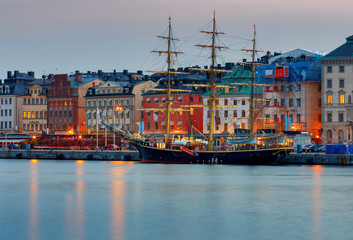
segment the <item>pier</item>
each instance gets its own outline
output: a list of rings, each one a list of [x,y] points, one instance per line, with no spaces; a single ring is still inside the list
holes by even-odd
[[[279,164],[299,164],[320,165],[353,165],[353,154],[336,154],[314,153],[302,153],[298,154],[296,153],[292,153],[276,162]]]
[[[95,150],[91,151],[87,150],[76,151],[70,150],[2,150],[0,153],[0,158],[9,159],[45,159],[68,160],[101,160],[112,161],[119,160],[132,161],[136,161],[140,160],[139,157],[139,153],[136,151],[122,150],[124,151],[105,151]]]

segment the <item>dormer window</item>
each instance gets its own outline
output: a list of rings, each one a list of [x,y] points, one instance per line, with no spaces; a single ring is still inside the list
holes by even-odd
[[[6,86],[5,89],[5,93],[9,93],[10,92],[9,87],[10,86]]]

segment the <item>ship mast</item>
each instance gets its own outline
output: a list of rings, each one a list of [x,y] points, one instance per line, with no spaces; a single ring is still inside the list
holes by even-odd
[[[252,54],[252,59],[251,66],[252,64],[251,77],[251,84],[250,103],[249,109],[250,119],[250,124],[249,128],[250,128],[249,138],[254,138],[255,134],[254,133],[255,111],[255,92],[254,94],[255,85],[258,86],[263,84],[255,84],[255,65],[260,65],[256,63],[255,62],[255,54],[258,52],[263,52],[260,50],[256,50],[256,28],[254,24],[254,36],[252,42],[253,40],[253,48],[251,49],[240,49],[243,51],[251,52]]]
[[[251,99],[249,112],[250,114],[250,131],[249,138],[254,138],[254,124],[255,116],[254,118],[255,100],[254,92],[255,74],[255,64],[256,38],[256,29],[254,24],[254,36],[253,40],[252,59],[252,68],[251,75],[252,79],[251,88],[251,92],[250,99]]]
[[[216,49],[225,49],[228,47],[220,46],[215,46],[215,42],[217,34],[225,34],[222,32],[216,32],[216,27],[215,12],[214,10],[213,22],[213,26],[212,31],[201,31],[202,33],[211,34],[212,36],[212,45],[196,45],[194,46],[200,47],[204,47],[211,48],[211,56],[212,62],[210,72],[210,90],[209,107],[211,115],[210,118],[210,128],[208,142],[208,151],[211,151],[213,146],[213,141],[215,113],[215,108],[216,94],[215,94],[217,86],[216,87],[215,74],[217,72],[230,72],[228,71],[215,69],[216,53]],[[205,70],[203,69],[195,69],[198,70]]]
[[[168,68],[167,90],[167,95],[166,99],[167,109],[166,115],[167,117],[167,121],[165,141],[166,145],[170,134],[170,122],[171,104],[172,104],[171,99],[171,90],[170,79],[171,61],[171,17],[169,17],[168,37],[168,53],[167,60]]]
[[[160,54],[165,53],[163,54],[167,54],[167,65],[168,67],[166,72],[161,71],[156,73],[167,73],[167,89],[150,89],[153,91],[165,91],[166,93],[166,110],[158,110],[161,111],[166,111],[167,123],[166,128],[165,143],[167,144],[168,139],[170,134],[170,116],[172,111],[171,107],[172,103],[171,96],[172,89],[171,88],[171,74],[183,74],[185,73],[172,72],[174,73],[171,72],[171,64],[173,60],[171,59],[171,55],[173,54],[178,55],[176,54],[181,54],[184,52],[180,52],[172,51],[171,48],[171,42],[174,41],[179,40],[177,39],[172,37],[171,17],[169,17],[168,34],[168,36],[156,36],[163,39],[166,39],[167,41],[168,46],[167,51],[150,51]],[[176,90],[179,92],[186,92],[188,91],[182,90]]]
[[[215,50],[215,35],[216,37],[215,28],[216,25],[215,20],[215,10],[214,12],[213,22],[212,41],[212,45],[211,49],[212,49],[211,57],[212,61],[211,70],[211,77],[210,96],[210,107],[211,111],[210,122],[210,129],[208,143],[208,151],[212,150],[213,140],[214,121],[215,109],[215,100],[216,102],[215,95],[215,81],[214,77],[215,73],[214,71],[215,65],[215,57],[216,59]]]

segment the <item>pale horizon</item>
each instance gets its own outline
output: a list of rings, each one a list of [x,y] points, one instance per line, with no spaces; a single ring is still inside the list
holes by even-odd
[[[21,72],[34,71],[37,78],[45,74],[73,73],[76,69],[82,72],[102,70],[111,72],[115,69],[120,72],[126,69],[132,72],[139,70],[159,70],[150,68],[161,67],[164,63],[156,61],[150,52],[159,46],[156,36],[164,33],[168,23],[168,16],[172,17],[173,32],[183,41],[178,42],[178,48],[186,53],[176,62],[176,67],[208,64],[204,56],[200,61],[196,58],[200,51],[193,47],[201,36],[197,33],[211,21],[215,9],[217,24],[225,34],[221,39],[230,49],[218,63],[236,62],[247,56],[237,50],[249,46],[254,24],[256,24],[258,48],[264,51],[285,52],[298,48],[327,52],[330,52],[345,42],[345,38],[353,35],[351,28],[350,12],[353,2],[346,0],[338,0],[334,2],[327,2],[308,0],[287,1],[273,0],[264,1],[254,0],[220,0],[216,3],[209,0],[203,1],[199,0],[189,1],[152,0],[148,1],[137,0],[123,1],[103,0],[99,2],[90,0],[46,0],[18,1],[3,0],[0,12],[0,79],[6,78],[7,71],[19,70]]]

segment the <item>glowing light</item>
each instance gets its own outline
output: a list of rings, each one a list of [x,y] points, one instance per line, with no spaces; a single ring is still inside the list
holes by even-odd
[[[79,164],[83,164],[86,163],[82,160],[77,160],[76,163]]]
[[[82,139],[82,136],[81,135],[77,138]]]
[[[36,139],[36,136],[32,136],[32,139]]]
[[[33,163],[37,163],[38,161],[38,159],[31,159],[30,162]]]

